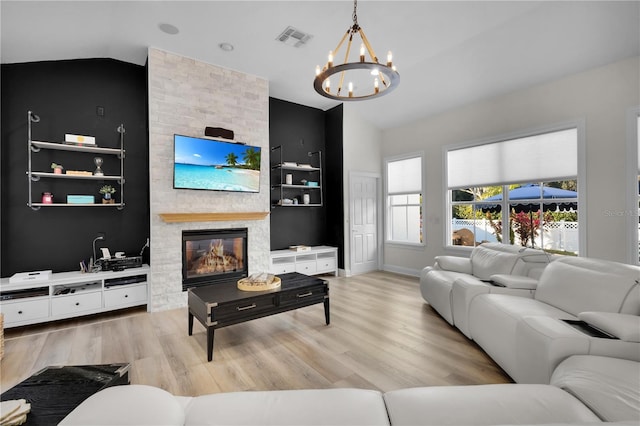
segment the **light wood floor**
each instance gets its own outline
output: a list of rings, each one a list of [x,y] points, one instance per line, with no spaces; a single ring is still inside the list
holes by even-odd
[[[206,331],[196,320],[193,337],[187,335],[187,308],[154,313],[139,309],[41,325],[5,330],[5,354],[1,364],[0,388],[3,392],[47,365],[77,365],[127,362],[131,364],[130,377],[132,383],[154,385],[178,395],[199,395],[208,393],[247,390],[354,387],[387,391],[404,387],[493,383],[510,382],[509,377],[476,345],[444,321],[420,296],[418,279],[384,272],[376,272],[349,278],[330,278],[331,325],[325,326],[322,304],[220,329],[215,332],[214,361],[206,362]]]

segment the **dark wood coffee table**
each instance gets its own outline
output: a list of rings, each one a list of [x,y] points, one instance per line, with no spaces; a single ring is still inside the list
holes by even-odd
[[[30,426],[41,425],[56,425],[87,398],[101,390],[111,386],[129,384],[129,364],[121,364],[88,365],[70,366],[52,366],[44,368],[2,394],[0,400],[4,401],[19,399],[24,399],[31,404],[31,410],[27,415],[26,425]]]
[[[278,275],[282,282],[281,287],[277,289],[255,292],[238,290],[236,281],[220,283],[194,288],[188,290],[188,334],[192,336],[194,317],[207,329],[207,357],[210,362],[213,358],[214,330],[220,328],[320,303],[324,304],[325,319],[326,325],[330,324],[329,288],[328,281],[298,273],[289,273]]]

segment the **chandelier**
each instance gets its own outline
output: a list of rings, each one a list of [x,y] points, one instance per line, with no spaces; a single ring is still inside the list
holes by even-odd
[[[321,95],[331,99],[343,101],[362,100],[381,96],[390,92],[398,86],[400,77],[392,61],[392,53],[388,52],[386,64],[380,64],[363,30],[359,25],[357,19],[357,0],[354,0],[353,19],[353,24],[344,35],[334,50],[329,52],[327,64],[322,68],[316,66],[316,76],[314,80],[314,89]],[[358,60],[349,62],[349,55],[351,51],[352,43],[355,35],[360,35],[361,42]],[[338,57],[339,51],[348,36],[348,40],[343,64],[334,64],[334,57]],[[336,90],[332,91],[330,77],[339,74],[338,84]],[[343,87],[346,80],[348,84],[346,92]],[[369,56],[368,62],[365,53]]]

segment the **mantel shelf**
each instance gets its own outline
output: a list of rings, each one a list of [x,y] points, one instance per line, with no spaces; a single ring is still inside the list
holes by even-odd
[[[165,223],[193,222],[220,221],[254,220],[261,220],[267,217],[270,212],[222,212],[220,213],[160,213],[159,215]]]

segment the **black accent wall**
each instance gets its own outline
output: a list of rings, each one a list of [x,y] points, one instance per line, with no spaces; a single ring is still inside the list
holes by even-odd
[[[1,216],[1,276],[6,277],[18,272],[51,269],[55,272],[78,270],[80,261],[89,259],[92,254],[92,240],[100,233],[106,234],[106,241],[97,243],[97,247],[108,247],[112,253],[120,251],[137,256],[149,235],[149,177],[146,71],[144,67],[109,59],[90,59],[1,65],[1,72]],[[32,125],[34,140],[63,142],[65,133],[95,136],[99,147],[119,148],[119,134],[115,130],[122,122],[126,130],[124,141],[126,152],[125,167],[125,209],[94,207],[44,207],[37,211],[28,208],[27,155],[27,113],[29,109],[40,117],[40,122]],[[106,181],[73,181],[65,179],[44,179],[33,185],[33,201],[38,201],[43,191],[53,192],[55,201],[64,202],[67,194],[91,194],[99,198],[98,190]],[[62,163],[66,169],[93,170],[93,154],[43,150],[34,155],[33,170],[48,171],[51,162]],[[117,174],[120,164],[116,156],[103,155],[105,174]],[[98,115],[98,107],[104,108],[104,115]],[[114,195],[120,200],[120,190]]]
[[[323,155],[323,183],[324,205],[320,207],[272,207],[270,216],[271,224],[271,250],[284,249],[291,245],[328,245],[338,247],[340,267],[343,267],[342,254],[343,246],[342,213],[342,107],[337,107],[327,112],[317,109],[277,99],[270,97],[270,126],[269,135],[271,148],[281,145],[283,152],[283,161],[303,163],[313,162],[306,153],[321,150]],[[271,164],[277,163],[279,158],[272,157],[279,153],[272,151]],[[278,199],[272,195],[272,200]]]

